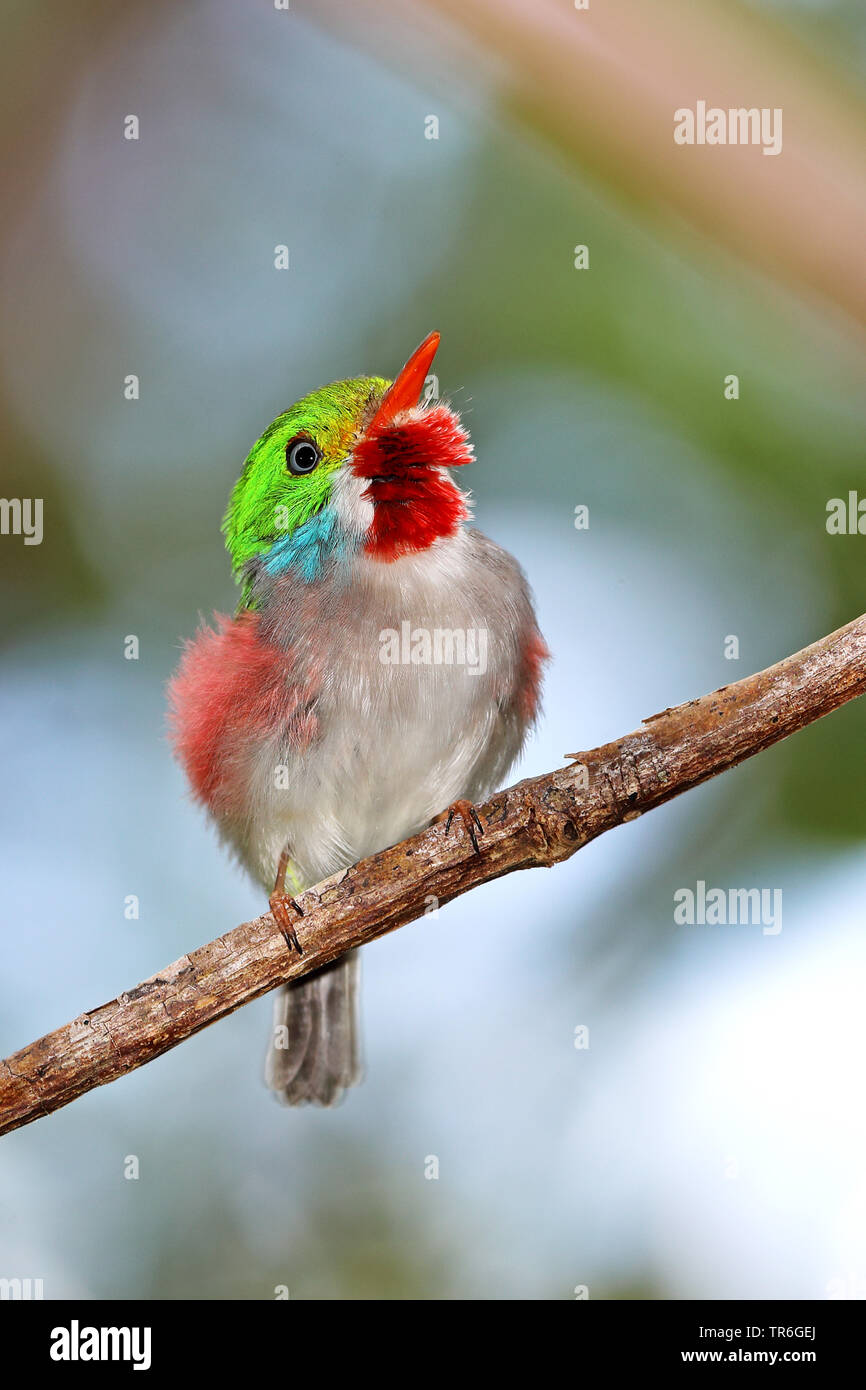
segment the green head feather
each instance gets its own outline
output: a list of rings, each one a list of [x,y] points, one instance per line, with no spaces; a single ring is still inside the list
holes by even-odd
[[[351,452],[366,420],[390,383],[374,376],[337,382],[317,390],[277,417],[253,446],[233,490],[222,526],[235,577],[244,583],[243,602],[248,602],[250,583],[244,571],[249,562],[267,553],[276,541],[292,533],[328,505],[334,476]],[[321,463],[309,474],[293,475],[287,468],[286,447],[298,434],[310,438],[322,453]]]

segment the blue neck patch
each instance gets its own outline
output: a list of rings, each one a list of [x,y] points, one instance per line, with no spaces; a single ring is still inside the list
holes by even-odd
[[[360,543],[357,538],[349,537],[340,525],[334,508],[326,506],[294,531],[278,539],[264,558],[263,567],[268,576],[277,577],[292,572],[304,582],[310,583],[319,578],[327,562],[348,563]]]

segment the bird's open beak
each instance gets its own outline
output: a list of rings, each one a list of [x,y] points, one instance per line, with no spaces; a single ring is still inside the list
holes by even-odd
[[[373,418],[367,428],[368,436],[387,425],[401,412],[414,407],[418,404],[427,376],[440,342],[440,334],[435,331],[430,333],[409,358],[385,394]]]

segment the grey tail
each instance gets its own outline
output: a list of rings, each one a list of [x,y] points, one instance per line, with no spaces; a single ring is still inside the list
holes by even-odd
[[[361,1080],[358,1007],[359,1003],[359,959],[357,950],[352,950],[335,961],[294,983],[282,987],[275,993],[272,1034],[266,1060],[265,1081],[284,1105],[301,1105],[307,1103],[328,1107],[336,1105],[346,1090]]]

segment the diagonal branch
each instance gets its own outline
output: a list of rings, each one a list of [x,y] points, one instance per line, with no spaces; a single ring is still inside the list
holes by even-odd
[[[866,619],[865,615],[804,650],[753,676],[645,720],[635,732],[574,758],[574,764],[501,791],[480,809],[485,829],[476,855],[467,832],[456,821],[449,834],[441,823],[318,884],[300,897],[298,931],[304,955],[292,953],[270,913],[241,925],[183,958],[118,998],[29,1045],[0,1064],[0,1134],[11,1131],[140,1066],[258,996],[423,915],[432,899],[440,906],[472,887],[518,869],[552,865],[571,856],[590,840],[734,766],[866,692]]]

